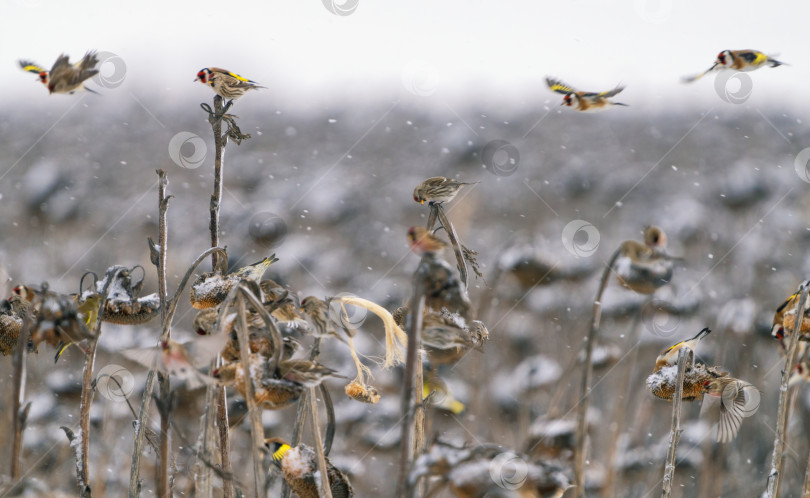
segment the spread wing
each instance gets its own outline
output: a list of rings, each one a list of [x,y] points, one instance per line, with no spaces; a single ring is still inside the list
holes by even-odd
[[[553,91],[558,93],[565,94],[575,93],[578,91],[570,86],[564,83],[559,80],[547,77],[546,82],[549,88]]]
[[[93,70],[98,63],[99,62],[95,51],[88,51],[81,60],[77,63],[75,65],[76,68],[82,71],[86,71]],[[93,74],[98,73],[98,70],[95,70]]]
[[[22,69],[27,72],[30,72],[38,74],[47,70],[39,66],[35,63],[27,60],[19,60],[19,64]]]
[[[65,54],[61,54],[56,60],[53,65],[51,69],[51,74],[58,70],[68,68],[72,68],[72,66],[69,62],[69,56]]]
[[[608,98],[616,95],[622,91],[623,91],[625,87],[621,85],[620,85],[615,88],[609,91],[597,93],[596,94],[586,93],[585,96],[592,96],[590,95],[601,97]]]

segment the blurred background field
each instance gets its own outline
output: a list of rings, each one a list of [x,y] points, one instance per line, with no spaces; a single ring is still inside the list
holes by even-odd
[[[409,226],[425,224],[428,208],[412,202],[412,188],[426,177],[439,175],[480,182],[448,205],[449,215],[464,243],[478,252],[484,279],[471,279],[469,294],[491,334],[484,353],[472,352],[443,376],[468,411],[458,416],[432,408],[430,433],[456,443],[494,443],[523,452],[541,430],[567,432],[556,420],[574,421],[581,371],[578,362],[602,268],[623,239],[640,239],[643,226],[655,223],[669,234],[669,253],[683,257],[671,285],[656,293],[653,305],[610,280],[591,403],[588,478],[593,496],[641,497],[659,495],[672,405],[649,394],[643,385],[659,351],[707,326],[713,329],[698,357],[758,386],[763,403],[729,445],[713,443],[714,400],[685,403],[675,496],[758,496],[765,487],[773,444],[780,373],[784,363],[769,330],[774,309],[810,274],[807,150],[806,46],[798,42],[800,13],[778,17],[784,29],[751,34],[762,25],[749,15],[754,6],[723,3],[694,22],[715,28],[683,41],[692,13],[676,5],[662,11],[639,7],[603,16],[629,19],[627,30],[650,43],[638,43],[593,12],[593,3],[576,1],[567,10],[590,12],[579,25],[551,6],[541,19],[560,21],[535,39],[526,34],[537,28],[521,3],[498,8],[454,3],[434,14],[361,4],[352,16],[334,16],[321,5],[268,7],[274,33],[243,12],[234,13],[245,51],[195,37],[194,26],[210,32],[207,16],[184,2],[157,16],[165,30],[140,46],[115,30],[134,34],[140,11],[125,23],[123,14],[95,10],[85,20],[65,13],[80,26],[106,19],[94,36],[85,28],[67,43],[54,33],[47,44],[37,39],[24,54],[9,51],[10,32],[1,37],[4,94],[0,123],[0,255],[6,285],[48,283],[55,291],[76,292],[85,270],[101,273],[113,263],[147,268],[145,294],[157,288],[145,237],[157,237],[157,168],[168,170],[169,183],[169,293],[195,257],[209,246],[208,205],[212,187],[213,143],[207,117],[197,104],[211,101],[211,92],[190,80],[205,65],[222,65],[271,87],[238,100],[232,111],[251,140],[227,146],[221,229],[233,268],[275,253],[280,259],[267,274],[305,297],[352,293],[394,309],[408,299],[418,258],[408,250],[405,234]],[[48,352],[30,357],[27,398],[32,404],[22,457],[31,495],[75,495],[74,461],[60,425],[77,425],[82,355],[73,347],[55,367]],[[332,460],[349,474],[358,496],[394,496],[393,476],[397,474],[401,371],[374,372],[383,400],[376,406],[361,405],[345,397],[341,381],[326,381],[336,404],[338,427]],[[46,65],[62,50],[77,56],[90,47],[114,52],[126,62],[125,82],[96,95],[52,96],[13,65],[18,57],[38,57]],[[92,411],[91,478],[97,496],[123,496],[128,485],[133,419],[125,404],[96,396]],[[751,94],[735,104],[728,101],[737,87],[716,87],[713,77],[684,87],[677,78],[706,68],[725,47],[780,51],[792,66],[750,72]],[[623,80],[629,87],[616,99],[631,105],[591,116],[569,112],[541,81],[547,73],[601,91]],[[782,496],[798,495],[810,447],[810,395],[806,384],[798,386],[789,431]],[[134,403],[140,399],[146,371],[117,354],[124,348],[153,345],[159,333],[156,323],[141,327],[104,326],[97,368],[120,363],[135,375]],[[184,430],[174,436],[176,463],[175,494],[188,496],[190,452],[200,426],[204,391],[181,392],[175,418]],[[498,269],[529,249],[554,269],[548,282],[534,286]],[[232,461],[240,482],[251,483],[248,426],[235,405]],[[199,167],[182,167],[171,157],[170,140],[183,131],[201,137],[206,158]],[[579,257],[563,243],[563,229],[577,219],[594,225],[599,237],[595,253]],[[290,437],[295,409],[264,413],[266,434]],[[382,326],[370,315],[357,348],[369,355],[381,355]],[[495,167],[481,152],[495,139],[508,142],[518,154]],[[343,348],[325,352],[323,363],[352,377],[351,360]],[[189,337],[193,311],[184,297],[175,324],[177,337]],[[9,7],[14,19],[44,13],[48,4],[19,1]],[[740,25],[716,27],[710,20],[739,7]],[[144,494],[153,493],[153,452],[144,459]],[[363,48],[362,32],[398,50]],[[408,29],[424,28],[414,51],[407,52]],[[595,242],[582,231],[573,239],[574,249]],[[11,358],[1,358],[0,376],[11,379]],[[201,151],[188,143],[179,150],[181,160]],[[455,26],[453,14],[469,14],[469,25]],[[7,472],[10,452],[0,452],[0,471]],[[0,402],[9,421],[10,388]],[[314,30],[304,43],[293,27]],[[10,447],[10,431],[1,432],[0,447]],[[615,470],[607,467],[612,445],[616,447]],[[678,53],[673,67],[661,53]],[[180,48],[199,43],[186,58]]]

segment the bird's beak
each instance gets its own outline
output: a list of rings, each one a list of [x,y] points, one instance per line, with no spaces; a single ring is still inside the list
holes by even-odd
[[[426,200],[421,200],[420,203],[422,205],[424,205],[425,201]]]

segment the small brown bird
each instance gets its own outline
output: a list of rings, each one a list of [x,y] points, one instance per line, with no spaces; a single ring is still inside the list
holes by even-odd
[[[708,328],[704,328],[693,337],[687,340],[679,342],[664,351],[657,357],[654,372],[656,372],[665,366],[676,365],[678,360],[679,352],[682,348],[688,347],[692,355],[691,363],[694,363],[694,355],[697,344],[712,331]]]
[[[631,240],[624,241],[619,248],[619,253],[613,265],[618,281],[622,286],[641,294],[652,294],[659,288],[671,282],[673,271],[674,261],[678,259],[667,255],[666,250],[667,238],[663,230],[655,226],[647,226],[644,231],[644,244]]]
[[[415,187],[413,194],[414,201],[421,204],[427,202],[430,204],[440,204],[453,200],[463,186],[476,184],[480,182],[464,182],[444,177],[432,177],[425,180]]]
[[[447,247],[446,243],[434,235],[423,227],[412,227],[408,230],[407,235],[410,248],[412,252],[421,257],[427,254],[435,254],[440,252]]]
[[[314,296],[309,296],[302,299],[300,309],[311,326],[310,329],[315,336],[324,338],[328,336],[336,337],[343,342],[346,340],[338,333],[337,325],[342,325],[332,320],[329,306],[327,302]],[[351,336],[352,332],[341,326],[347,336]]]
[[[264,296],[264,300],[263,304],[273,317],[281,323],[291,328],[304,328],[308,325],[306,321],[299,313],[299,306],[297,305],[295,296],[282,286],[271,279],[265,279],[260,282],[260,287]]]
[[[278,370],[273,374],[268,371],[267,359],[254,354],[250,354],[251,372],[253,378],[255,399],[258,405],[267,410],[281,409],[297,401],[305,388],[316,387],[327,377],[339,377],[335,371],[317,363],[306,360],[284,360],[279,363]],[[213,377],[223,384],[228,385],[233,384],[242,397],[246,396],[245,376],[241,361],[236,361],[215,369],[212,373]]]
[[[460,315],[450,313],[444,310],[440,312],[431,311],[423,317],[422,342],[432,365],[453,364],[459,361],[469,350],[474,348],[479,350],[488,337],[488,332],[481,322],[475,322],[475,334],[471,333],[464,320]]]
[[[124,356],[149,368],[153,368],[163,373],[175,376],[186,381],[186,387],[192,390],[215,382],[215,379],[201,372],[198,368],[208,364],[217,356],[226,344],[229,337],[226,333],[216,335],[204,336],[182,344],[172,340],[162,341],[158,347],[130,349],[122,352]]]
[[[24,60],[18,62],[24,71],[37,74],[41,83],[47,87],[50,94],[59,93],[73,94],[78,90],[84,90],[94,93],[99,93],[84,86],[86,80],[98,74],[99,70],[95,68],[99,61],[95,51],[88,51],[80,61],[74,64],[69,63],[69,55],[61,54],[54,63],[50,72],[32,62]]]
[[[265,442],[265,446],[272,456],[274,464],[281,469],[285,480],[295,494],[301,498],[318,498],[321,478],[318,474],[318,466],[316,452],[307,445],[301,444],[293,448],[286,441],[276,438],[267,438]],[[329,485],[333,498],[350,498],[355,494],[347,476],[330,462],[326,456],[326,465]]]
[[[203,84],[212,88],[214,92],[225,99],[234,100],[238,99],[245,94],[249,90],[266,88],[249,79],[243,77],[235,73],[216,67],[202,68],[197,74],[197,78],[193,81],[199,81]]]
[[[684,77],[683,81],[687,83],[696,81],[712,71],[727,69],[744,72],[752,71],[764,67],[777,67],[785,64],[761,52],[754,50],[725,50],[719,53],[713,65],[705,71],[694,76]]]
[[[190,302],[195,309],[203,309],[213,307],[223,302],[232,288],[243,279],[251,280],[257,283],[270,265],[278,260],[274,254],[256,263],[246,266],[226,275],[215,272],[211,272],[200,275],[192,285],[190,293]]]
[[[28,311],[27,303],[18,295],[13,295],[6,300],[2,302],[0,312],[0,352],[5,356],[12,354],[17,344],[22,327],[23,318]]]
[[[789,379],[789,386],[791,386],[803,383],[810,381],[810,360],[805,360],[797,364]]]
[[[573,108],[578,111],[585,112],[593,112],[602,111],[613,106],[627,106],[627,104],[612,101],[607,99],[620,93],[626,87],[618,86],[612,90],[604,92],[586,92],[580,91],[556,79],[547,77],[546,82],[549,88],[553,91],[564,95],[562,105]]]

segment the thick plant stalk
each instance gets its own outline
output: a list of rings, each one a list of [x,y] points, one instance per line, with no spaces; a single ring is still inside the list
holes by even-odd
[[[776,436],[774,442],[774,448],[772,456],[771,469],[768,480],[766,492],[767,498],[774,498],[778,496],[778,491],[782,470],[782,460],[785,444],[785,439],[788,423],[787,417],[788,385],[793,366],[795,362],[801,327],[803,322],[805,305],[809,286],[805,286],[801,292],[797,306],[795,324],[790,339],[791,343],[786,356],[785,365],[782,372],[777,418]]]
[[[26,361],[26,352],[28,339],[32,326],[32,321],[27,312],[23,317],[23,322],[13,354],[14,382],[12,393],[12,428],[13,436],[10,476],[13,483],[20,479],[21,473],[22,435],[24,428],[25,422],[21,408],[23,399],[25,395]]]
[[[676,390],[673,399],[673,410],[670,437],[665,466],[662,490],[662,498],[670,498],[672,495],[672,490],[675,467],[676,467],[676,452],[682,430],[680,424],[682,399],[683,393],[683,385],[687,360],[687,351],[690,351],[688,347],[683,347],[679,350],[678,361],[678,368],[676,380]]]
[[[311,414],[310,418],[316,455],[318,463],[318,468],[321,476],[320,483],[321,484],[319,492],[321,498],[332,498],[331,488],[329,480],[324,451],[323,444],[320,431],[317,402],[317,397],[315,392],[315,388],[309,388],[309,396],[308,394],[310,412]]]
[[[158,497],[171,497],[169,470],[170,439],[169,434],[171,403],[171,396],[170,381],[168,375],[158,374],[159,394],[161,400],[160,419],[161,436],[160,441],[160,453],[157,483]],[[159,255],[157,268],[158,278],[158,289],[160,301],[162,322],[166,317],[167,292],[166,271],[167,247],[168,242],[167,215],[168,204],[171,196],[166,197],[166,189],[168,181],[165,170],[158,170],[159,182],[158,186],[159,208]],[[167,327],[163,332],[164,341],[169,339],[171,328]]]
[[[219,214],[223,188],[222,177],[223,179],[223,170],[224,150],[227,139],[222,133],[222,121],[221,117],[227,110],[230,106],[230,103],[223,108],[223,98],[217,94],[214,98],[214,109],[215,117],[208,119],[211,123],[214,136],[215,148],[214,181],[214,189],[210,201],[210,222],[209,226],[211,242],[211,247],[215,247],[219,246]],[[220,268],[223,263],[227,263],[227,260],[223,260],[221,256],[215,254],[212,257],[212,265],[213,269]]]
[[[808,453],[808,458],[807,467],[805,473],[805,478],[802,490],[801,497],[804,498],[810,498],[810,450]]]
[[[82,379],[82,389],[80,401],[80,430],[77,436],[78,442],[71,441],[71,446],[78,444],[75,452],[77,457],[77,481],[79,489],[79,493],[82,498],[88,497],[92,495],[89,478],[89,445],[90,423],[90,409],[93,399],[93,372],[98,341],[101,331],[101,325],[107,301],[107,294],[111,284],[125,268],[117,265],[107,270],[104,288],[101,293],[102,297],[99,307],[94,337],[90,342],[89,351],[86,356]]]
[[[261,411],[256,402],[254,385],[250,365],[250,350],[248,336],[248,329],[246,317],[245,296],[251,293],[243,284],[239,284],[240,293],[237,298],[237,311],[239,318],[239,327],[237,327],[237,335],[240,345],[240,359],[245,377],[245,397],[248,410],[251,432],[251,442],[254,472],[255,496],[259,497],[264,488],[264,473],[263,464],[264,460],[262,450],[264,443],[264,434],[261,419]],[[277,349],[281,349],[281,344],[277,343]]]
[[[412,463],[415,458],[413,445],[415,428],[414,421],[415,397],[417,393],[421,396],[422,386],[416,386],[416,378],[417,362],[422,361],[419,357],[419,350],[421,346],[421,335],[423,312],[425,303],[424,288],[424,278],[425,266],[421,264],[414,276],[414,294],[410,305],[411,312],[405,368],[405,373],[402,397],[402,416],[400,470],[398,489],[398,496],[409,498],[414,495],[414,489],[410,482],[409,475]]]
[[[457,266],[460,275],[460,279],[465,286],[467,285],[467,274],[466,261],[464,257],[458,237],[452,224],[447,217],[441,204],[438,203],[436,211],[440,222],[447,233],[455,254],[457,261]]]
[[[612,256],[603,272],[598,290],[594,301],[593,316],[590,329],[585,343],[586,350],[581,389],[582,395],[577,408],[577,421],[575,439],[575,460],[574,473],[576,492],[576,496],[585,497],[585,492],[584,466],[585,462],[585,445],[587,438],[587,412],[590,396],[593,368],[592,364],[593,346],[600,326],[602,309],[601,302],[602,296],[607,285],[609,275],[620,253],[617,249]]]

